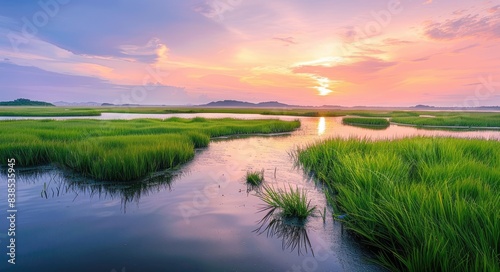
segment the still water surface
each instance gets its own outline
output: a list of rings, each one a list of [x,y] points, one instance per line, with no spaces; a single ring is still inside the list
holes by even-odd
[[[17,231],[16,266],[7,265],[6,246],[6,219],[0,220],[0,246],[2,254],[0,271],[194,271],[381,271],[381,269],[367,261],[368,253],[346,233],[342,233],[341,224],[327,217],[325,225],[319,216],[309,220],[305,228],[300,228],[260,211],[262,203],[244,180],[247,171],[264,169],[266,183],[281,187],[291,185],[306,188],[312,204],[323,210],[326,202],[320,187],[295,164],[289,153],[297,147],[332,137],[398,138],[412,136],[445,136],[482,138],[500,140],[500,131],[456,131],[422,130],[394,125],[382,131],[341,125],[341,118],[301,118],[302,128],[288,135],[215,138],[207,148],[197,150],[195,158],[175,171],[161,173],[147,182],[128,184],[101,183],[83,179],[74,174],[48,166],[29,169],[18,169],[17,192]],[[196,116],[211,118],[229,117],[250,119],[275,118],[293,121],[296,117],[254,115],[250,114],[180,114],[158,115],[126,114],[105,114],[94,119],[165,118],[175,116],[189,118]],[[4,170],[0,175],[0,188],[6,188],[7,178]],[[2,207],[6,207],[6,190],[1,189]]]

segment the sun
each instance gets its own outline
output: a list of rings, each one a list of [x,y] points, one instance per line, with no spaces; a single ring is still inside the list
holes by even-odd
[[[317,90],[318,90],[320,96],[325,96],[333,92],[333,91],[329,89],[331,80],[325,77],[314,76],[314,77],[317,82],[318,86],[313,87]]]
[[[322,96],[326,96],[331,93],[333,92],[333,91],[327,88],[319,86],[320,87],[314,87],[319,91],[319,95]]]

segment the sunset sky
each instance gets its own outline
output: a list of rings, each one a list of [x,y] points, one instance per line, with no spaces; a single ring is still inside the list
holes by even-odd
[[[475,106],[500,105],[500,1],[457,0],[317,0],[313,1],[301,0],[158,0],[142,1],[54,0],[28,1],[1,1],[0,9],[0,101],[22,98],[52,102],[58,101],[180,105],[205,103],[216,100],[231,99],[253,102],[272,101],[301,105],[386,106],[412,106],[418,104],[441,106]]]

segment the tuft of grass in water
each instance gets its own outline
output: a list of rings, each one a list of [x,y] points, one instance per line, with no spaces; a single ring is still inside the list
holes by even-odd
[[[355,125],[366,126],[374,126],[383,127],[387,127],[391,124],[386,119],[380,118],[359,118],[355,117],[349,118],[346,117],[342,119],[343,124],[357,126]]]
[[[262,190],[258,193],[259,198],[265,202],[269,207],[276,208],[280,209],[282,216],[292,218],[296,218],[300,220],[304,220],[308,218],[315,211],[315,207],[310,207],[310,202],[307,198],[306,191],[298,188],[294,189],[290,186],[288,191],[285,187],[285,189],[276,189],[271,186],[264,186]]]
[[[450,138],[417,138],[396,140],[372,141],[356,139],[333,139],[299,150],[297,156],[307,171],[314,171],[318,180],[326,185],[327,198],[337,212],[348,215],[344,219],[347,228],[378,252],[378,262],[394,271],[499,271],[500,253],[500,218],[497,213],[500,208],[500,142],[491,140],[456,139]]]
[[[292,131],[300,126],[300,121],[260,120],[214,119],[188,119],[172,118],[167,120],[151,119],[119,120],[104,121],[100,120],[66,120],[62,121],[48,120],[20,120],[0,121],[1,126],[0,135],[0,158],[15,158],[18,166],[34,166],[52,163],[68,168],[84,176],[99,180],[118,181],[131,181],[145,177],[153,172],[175,167],[192,159],[194,155],[194,149],[208,146],[211,137],[236,134],[242,134],[284,132]],[[5,165],[7,161],[0,161],[0,165]]]
[[[246,182],[251,185],[255,186],[259,186],[264,180],[264,170],[259,171],[247,172],[246,178]]]

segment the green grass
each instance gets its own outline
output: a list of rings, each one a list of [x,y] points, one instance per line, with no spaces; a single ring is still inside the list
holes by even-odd
[[[380,118],[358,118],[354,117],[350,118],[346,117],[342,119],[343,124],[349,125],[360,126],[372,126],[383,127],[387,127],[391,124],[386,119]]]
[[[415,125],[418,126],[454,126],[477,127],[500,127],[500,113],[450,113],[446,114],[440,113],[426,113],[437,117],[433,118],[423,117],[395,117],[390,120],[396,123]]]
[[[352,116],[369,117],[412,117],[421,115],[417,112],[413,111],[395,111],[373,110],[362,110],[364,111],[356,110],[357,111],[351,110],[339,110],[337,116],[343,116],[348,115]]]
[[[94,108],[90,108],[68,107],[21,107],[17,106],[15,107],[0,107],[0,116],[5,116],[44,117],[72,116],[97,116],[101,115],[100,109]]]
[[[367,140],[352,139],[348,140],[334,139],[320,143],[298,151],[297,157],[307,170],[314,172],[319,180],[327,186],[327,198],[334,207],[336,214],[348,213],[344,224],[360,239],[378,251],[377,261],[393,271],[500,271],[500,181],[500,141],[441,138],[412,138],[399,140],[371,142]]]
[[[102,113],[172,114],[177,113],[223,113],[246,114],[279,115],[294,116],[317,117],[333,117],[352,116],[378,118],[391,118],[391,122],[425,127],[426,126],[454,126],[477,127],[500,127],[500,113],[470,112],[423,111],[397,111],[375,110],[360,110],[338,109],[314,108],[280,109],[254,108],[213,108],[191,107],[96,107],[92,108],[76,107],[0,107],[0,116],[25,116],[46,117],[69,116],[98,116]],[[434,118],[420,117],[420,115],[431,115],[436,117]]]
[[[271,133],[292,131],[300,126],[300,121],[257,120],[215,119],[211,120],[202,118],[189,119],[171,118],[166,120],[152,119],[118,120],[105,121],[99,120],[67,120],[63,121],[47,120],[31,120],[1,121],[0,140],[0,158],[16,158],[16,165],[23,166],[33,166],[54,163],[86,176],[99,180],[120,181],[131,181],[144,177],[153,172],[177,166],[192,159],[194,155],[194,149],[208,146],[211,137],[238,134]],[[2,166],[6,164],[6,160],[0,162]]]
[[[259,186],[264,180],[264,170],[260,171],[251,171],[247,172],[246,178],[246,182],[251,185],[255,186]]]
[[[273,208],[277,208],[281,210],[282,216],[289,218],[295,218],[300,220],[304,220],[308,218],[315,211],[315,207],[311,207],[310,203],[307,199],[306,190],[297,188],[293,189],[290,185],[289,190],[285,189],[276,189],[270,186],[264,186],[262,191],[260,191],[258,195],[269,207]]]

